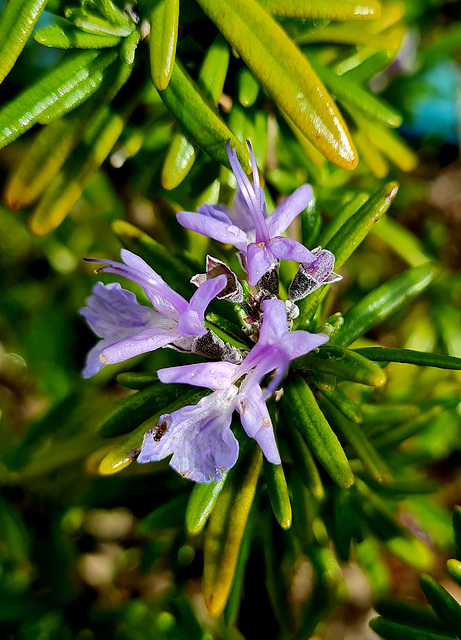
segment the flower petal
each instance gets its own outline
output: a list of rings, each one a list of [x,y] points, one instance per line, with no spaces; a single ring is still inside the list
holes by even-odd
[[[186,311],[180,315],[178,324],[178,328],[182,336],[195,336],[204,335],[207,331],[204,325],[204,317],[205,311],[210,302],[227,286],[227,276],[221,275],[206,281],[200,285],[193,295]]]
[[[185,407],[168,415],[161,416],[158,427],[147,433],[142,449],[137,461],[141,463],[159,460],[174,453],[169,465],[186,478],[198,482],[209,482],[222,479],[222,472],[232,467],[238,458],[239,445],[230,428],[232,416],[235,405],[236,387],[232,387],[224,392],[217,391],[201,400],[197,405]]]
[[[269,414],[261,389],[258,384],[251,388],[249,392],[243,396],[238,398],[237,409],[240,414],[243,427],[248,436],[256,440],[267,460],[274,464],[281,464],[280,457],[275,439],[272,423]]]
[[[273,212],[267,219],[266,223],[271,238],[278,236],[285,231],[292,222],[308,205],[312,199],[313,195],[311,185],[305,184],[300,187],[292,194],[285,199]]]
[[[271,253],[266,247],[264,243],[252,243],[248,245],[247,252],[247,266],[250,285],[255,286],[261,278],[275,262]]]
[[[238,365],[227,362],[213,362],[209,363],[200,363],[162,369],[158,370],[158,376],[161,382],[166,383],[182,383],[214,390],[222,390],[226,389],[231,385],[233,376],[238,369]]]
[[[269,246],[274,255],[281,260],[289,260],[301,263],[303,262],[308,263],[312,261],[315,256],[305,247],[300,243],[290,238],[289,238],[279,236],[272,239]]]
[[[158,328],[151,328],[143,331],[132,336],[127,337],[115,343],[108,345],[103,348],[99,357],[103,365],[121,362],[138,355],[155,350],[173,342],[177,339],[181,337],[179,331],[175,328],[170,330],[166,330]]]
[[[184,227],[205,236],[212,238],[217,241],[226,244],[231,244],[241,251],[246,252],[247,241],[245,232],[231,222],[227,223],[223,222],[199,213],[185,212],[177,212],[178,222]]]

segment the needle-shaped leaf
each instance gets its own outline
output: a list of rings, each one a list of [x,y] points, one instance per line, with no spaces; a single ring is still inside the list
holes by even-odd
[[[305,136],[332,162],[345,169],[353,169],[357,163],[356,153],[343,119],[332,99],[310,66],[306,59],[281,28],[255,0],[235,0],[231,3],[221,0],[198,0],[198,3],[206,14],[212,19],[228,41],[235,49],[262,85]]]
[[[62,169],[50,183],[46,189],[40,202],[34,211],[30,224],[32,231],[38,235],[43,235],[50,232],[60,224],[78,199],[90,174],[99,168],[109,154],[123,130],[126,118],[123,114],[111,111],[108,107],[103,107],[95,117],[86,137],[77,148],[75,154],[67,160]]]
[[[417,627],[426,628],[446,633],[450,632],[449,626],[426,605],[426,606],[414,601],[395,598],[388,598],[378,601],[375,605],[375,609],[380,615],[389,620]]]
[[[115,445],[113,449],[106,454],[99,465],[99,473],[102,475],[111,475],[117,473],[128,466],[135,460],[141,449],[145,434],[152,428],[156,426],[161,415],[171,413],[187,405],[192,405],[197,403],[208,391],[194,389],[187,392],[176,400],[160,408],[147,420],[139,426],[127,436]]]
[[[59,108],[59,103],[65,103],[67,108],[73,108],[65,101],[70,94],[75,95],[79,90],[88,88],[96,90],[98,83],[102,82],[101,71],[101,63],[113,61],[112,52],[102,53],[95,51],[84,51],[80,52],[70,52],[61,63],[48,72],[37,82],[33,84],[6,105],[0,109],[0,148],[11,142],[31,127],[38,121],[45,117],[47,110],[53,107]],[[74,107],[79,103],[75,100]],[[93,75],[97,78],[94,82]]]
[[[95,34],[117,36],[124,37],[129,35],[134,30],[134,24],[126,18],[123,24],[116,24],[103,18],[97,14],[88,11],[84,9],[70,7],[65,9],[64,16],[77,27],[83,31],[90,34]]]
[[[323,395],[349,420],[355,423],[359,423],[362,422],[362,414],[360,406],[354,402],[343,392],[341,388],[337,387],[330,391],[323,389],[322,390]]]
[[[344,379],[379,388],[385,384],[386,380],[386,375],[380,367],[366,358],[351,350],[329,343],[293,361],[292,366],[295,369],[311,370],[315,372],[319,371],[339,377]]]
[[[420,585],[429,603],[435,611],[455,633],[459,637],[461,633],[461,606],[437,581],[427,574],[420,575]]]
[[[343,44],[347,44],[368,47],[372,49],[380,49],[397,52],[401,45],[405,32],[405,28],[398,25],[382,33],[375,33],[361,25],[339,24],[330,24],[322,29],[311,31],[296,38],[297,45],[299,45],[316,42],[325,42]]]
[[[215,505],[218,498],[224,487],[228,472],[224,471],[222,479],[217,481],[208,483],[196,483],[190,495],[185,514],[185,521],[187,530],[194,535],[198,534],[204,527]]]
[[[113,437],[127,433],[149,418],[157,410],[160,405],[168,404],[184,394],[184,387],[181,385],[170,384],[166,385],[159,382],[156,383],[137,392],[121,401],[104,419],[100,424],[98,428],[99,432],[102,437]]]
[[[137,531],[142,534],[146,534],[170,528],[178,528],[183,526],[183,514],[187,501],[188,496],[183,493],[169,500],[152,511],[138,523]]]
[[[86,33],[68,22],[63,21],[61,22],[41,29],[35,33],[34,38],[38,43],[48,47],[53,47],[63,49],[75,48],[86,49],[98,49],[116,46],[120,41],[120,36],[112,35]]]
[[[374,632],[386,640],[448,640],[451,638],[456,638],[455,634],[447,633],[440,631],[424,628],[417,627],[379,617],[370,620],[370,627]]]
[[[178,33],[179,13],[179,0],[159,0],[152,7],[149,17],[151,25],[151,30],[149,42],[150,62],[152,79],[155,87],[160,91],[166,89],[170,80],[173,69],[176,51]]]
[[[398,191],[398,185],[394,182],[390,182],[372,196],[359,208],[357,212],[346,219],[343,224],[328,241],[325,247],[335,255],[335,269],[340,268],[365,238],[375,224],[386,212],[389,208]],[[300,314],[295,322],[297,326],[301,326],[312,319],[320,301],[328,289],[324,286],[299,302]]]
[[[288,444],[291,455],[298,474],[303,483],[311,492],[314,497],[320,500],[324,498],[325,492],[317,465],[309,448],[305,440],[299,431],[292,422],[287,422],[286,428]]]
[[[261,4],[267,12],[278,17],[287,17],[308,18],[327,19],[336,21],[351,20],[375,19],[380,17],[381,13],[381,5],[375,0],[366,0],[364,3],[357,0],[310,0],[307,2],[304,0],[259,0]]]
[[[241,105],[245,107],[249,107],[253,105],[257,99],[260,88],[258,81],[247,67],[241,67],[238,73],[237,81],[238,87],[238,98]]]
[[[344,322],[330,340],[336,344],[348,345],[361,336],[374,326],[382,322],[393,313],[422,293],[433,281],[439,273],[437,266],[430,264],[410,269],[395,277],[377,288],[365,296],[344,315]]]
[[[356,56],[367,56],[363,59],[359,59],[358,63],[343,72],[344,66],[338,65],[337,72],[345,78],[355,83],[363,83],[368,81],[375,75],[384,69],[391,62],[393,55],[387,51],[377,51],[379,52],[368,54],[369,50],[366,50],[353,55]],[[347,62],[342,64],[347,64]]]
[[[430,353],[407,349],[393,349],[381,347],[365,347],[356,349],[354,351],[364,356],[370,360],[380,362],[396,362],[412,364],[420,366],[427,366],[445,369],[461,370],[461,358],[439,354]]]
[[[224,165],[230,167],[226,151],[226,142],[230,140],[231,147],[235,148],[238,157],[243,167],[249,174],[251,168],[248,150],[232,133],[216,112],[212,108],[199,88],[192,80],[176,59],[168,87],[159,93],[160,96],[184,130],[211,158]]]
[[[46,4],[47,0],[10,0],[6,5],[0,17],[0,83],[6,77],[14,65],[18,57],[22,51],[31,33]]]
[[[203,593],[206,606],[211,615],[218,616],[225,608],[230,592],[235,573],[238,556],[250,509],[255,495],[257,483],[262,464],[262,454],[258,447],[252,446],[248,456],[244,456],[228,475],[224,488],[220,495],[211,515],[205,538],[203,584]]]
[[[330,476],[340,487],[348,488],[353,484],[354,478],[349,463],[336,435],[331,428],[320,409],[310,388],[300,375],[291,377],[285,388],[283,408],[286,420],[293,423],[305,438],[309,447]]]
[[[273,512],[278,522],[283,529],[289,529],[292,521],[292,511],[288,489],[286,480],[282,464],[276,465],[270,463],[264,459],[263,468],[270,500]]]
[[[140,390],[152,385],[159,380],[157,374],[152,374],[140,372],[123,372],[117,375],[117,383],[127,388],[136,390]]]

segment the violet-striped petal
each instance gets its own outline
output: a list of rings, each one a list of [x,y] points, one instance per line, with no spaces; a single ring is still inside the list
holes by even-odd
[[[212,362],[208,363],[200,363],[162,369],[158,370],[158,376],[161,382],[166,383],[180,383],[217,390],[223,390],[228,388],[232,383],[232,379],[238,369],[238,365],[226,362]]]
[[[268,217],[266,222],[270,237],[274,238],[284,232],[293,221],[308,205],[311,201],[313,196],[311,185],[305,184],[300,187],[292,194],[279,204],[272,214]]]
[[[259,243],[252,243],[248,245],[247,254],[247,266],[250,285],[255,286],[260,279],[268,270],[275,261],[270,250],[266,246],[263,242]]]
[[[208,305],[227,285],[227,279],[225,275],[221,275],[204,282],[200,285],[193,295],[186,311],[180,315],[178,324],[178,328],[182,336],[197,336],[204,335],[207,331],[204,325],[204,317],[205,311]]]
[[[177,218],[180,224],[186,228],[225,244],[231,244],[241,251],[246,252],[247,242],[246,235],[244,231],[233,224],[229,224],[206,216],[201,214],[188,212],[177,212]]]
[[[240,414],[242,425],[248,436],[256,440],[267,460],[274,464],[281,464],[280,457],[275,439],[272,423],[269,414],[261,389],[258,384],[251,388],[248,394],[238,398],[237,409]]]
[[[294,261],[299,263],[303,262],[308,263],[312,261],[315,256],[302,244],[293,239],[279,236],[272,239],[269,246],[274,256],[281,260],[287,260]]]

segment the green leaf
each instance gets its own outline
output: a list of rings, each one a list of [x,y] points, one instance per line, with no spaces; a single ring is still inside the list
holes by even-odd
[[[400,425],[390,427],[383,423],[379,429],[375,427],[370,435],[373,440],[373,444],[378,448],[387,448],[392,447],[417,434],[421,431],[434,419],[442,413],[443,407],[436,406],[425,412],[421,413],[411,420]]]
[[[290,420],[286,425],[286,434],[290,453],[293,459],[294,465],[301,480],[316,499],[321,500],[325,497],[325,492],[318,468],[311,452],[305,440],[302,436],[300,432]]]
[[[453,527],[456,558],[461,561],[461,507],[458,505],[454,505],[452,513],[452,521]]]
[[[395,598],[387,598],[376,602],[375,607],[376,611],[382,616],[388,620],[417,627],[426,628],[451,634],[450,629],[444,621],[439,618],[430,608],[414,601]]]
[[[176,133],[167,152],[163,166],[161,179],[162,187],[166,190],[171,190],[177,187],[185,178],[194,164],[196,158],[197,152],[195,147],[183,133]]]
[[[366,237],[376,222],[385,214],[398,191],[398,186],[395,182],[391,182],[379,190],[362,205],[355,214],[351,215],[329,240],[325,247],[335,255],[335,269],[340,268]],[[300,314],[295,323],[297,327],[309,323],[314,314],[319,302],[328,290],[328,287],[323,286],[299,302]]]
[[[447,561],[446,565],[447,571],[452,579],[461,587],[461,561],[452,558]]]
[[[9,0],[4,8],[0,18],[0,83],[5,78],[13,67],[18,57],[22,51],[40,15],[46,4],[47,0]]]
[[[149,42],[150,62],[152,79],[155,87],[160,91],[166,89],[170,80],[173,69],[176,51],[178,33],[179,13],[179,0],[160,0],[154,4],[149,17],[151,25],[151,30]]]
[[[250,173],[251,166],[248,151],[244,145],[236,138],[217,114],[211,107],[198,87],[176,59],[171,78],[167,88],[158,94],[170,110],[185,132],[189,136],[214,160],[226,166],[230,167],[226,151],[226,142],[230,140],[231,147],[235,148],[238,157],[246,172]]]
[[[212,512],[218,498],[224,487],[228,472],[223,472],[223,478],[217,481],[208,483],[196,483],[190,495],[186,510],[185,517],[186,528],[193,535],[200,533],[204,527],[208,518]]]
[[[9,208],[14,210],[31,205],[60,169],[75,146],[82,127],[81,111],[77,110],[53,122],[40,130],[22,158],[20,163],[10,176],[6,185],[4,195],[5,202]]]
[[[61,170],[50,183],[46,189],[40,202],[34,211],[30,223],[32,231],[39,236],[50,232],[60,224],[81,195],[86,181],[93,171],[99,168],[109,154],[122,132],[126,121],[126,115],[111,111],[108,107],[103,107],[95,115],[84,139],[77,148],[75,152],[67,161]]]
[[[203,594],[206,606],[211,615],[218,616],[225,608],[231,589],[236,569],[237,560],[250,509],[255,495],[257,483],[262,464],[262,454],[258,446],[253,445],[248,457],[244,456],[229,474],[226,483],[211,515],[206,534],[204,551]]]
[[[99,73],[98,62],[98,56],[109,56],[113,54],[100,54],[96,51],[70,52],[59,64],[7,104],[0,109],[0,148],[11,142],[35,124],[41,115],[58,102],[64,101],[68,94],[73,93],[79,85],[88,86],[92,81],[92,77],[94,66]],[[97,82],[99,82],[99,74],[97,73]]]
[[[379,617],[370,620],[370,626],[374,632],[386,640],[447,640],[456,636],[454,634],[446,633],[419,627],[414,627]]]
[[[158,381],[158,376],[154,374],[131,372],[124,372],[117,375],[117,383],[127,388],[136,390],[140,390],[145,388],[153,384]]]
[[[68,22],[64,21],[41,29],[34,34],[35,41],[45,46],[63,49],[75,48],[86,49],[97,49],[117,46],[120,41],[120,36],[93,34],[89,34],[82,31]]]
[[[178,528],[183,526],[183,514],[188,498],[188,494],[180,494],[155,509],[142,519],[138,524],[137,531],[141,534],[146,534],[159,531],[170,528]]]
[[[388,129],[383,127],[375,122],[364,119],[359,122],[368,135],[370,139],[376,146],[385,155],[403,171],[411,171],[417,166],[419,159],[416,153],[400,138],[398,134]]]
[[[131,34],[134,28],[134,24],[125,17],[123,24],[105,20],[98,15],[84,9],[74,8],[69,7],[64,10],[65,17],[81,30],[87,33],[92,34],[125,37]]]
[[[189,297],[195,288],[189,282],[193,272],[189,266],[165,247],[147,234],[130,223],[123,220],[117,220],[112,223],[112,230],[126,248],[140,256],[160,274],[172,288],[182,295]]]
[[[353,55],[352,59],[357,60],[358,64],[348,68],[346,65],[350,64],[351,58],[338,65],[337,71],[342,76],[355,83],[363,83],[367,82],[374,76],[388,66],[394,56],[388,51],[379,51],[373,54],[369,49],[360,51]],[[347,70],[343,71],[345,66]]]
[[[418,266],[432,260],[432,258],[425,250],[421,241],[410,231],[393,219],[389,217],[384,217],[375,225],[371,232],[373,236],[378,238],[387,245],[398,255],[412,267]]]
[[[238,99],[241,105],[246,108],[251,106],[255,103],[259,93],[260,87],[259,83],[251,72],[247,67],[240,67],[237,78],[238,95]]]
[[[333,345],[329,343],[293,361],[291,366],[295,369],[311,370],[315,372],[319,371],[339,377],[344,379],[379,388],[385,384],[386,380],[386,376],[382,369],[377,365],[355,352],[345,348]]]
[[[357,0],[309,0],[309,3],[304,0],[258,0],[267,12],[278,17],[288,17],[326,19],[335,21],[373,19],[379,18],[381,14],[381,8],[379,3],[375,0],[366,0],[366,2],[360,2]]]
[[[349,420],[355,423],[359,423],[362,422],[362,414],[360,406],[351,400],[339,387],[336,387],[332,390],[321,389],[323,395]],[[315,377],[314,382],[315,384]]]
[[[160,382],[157,382],[143,389],[123,400],[111,411],[99,425],[98,430],[102,437],[113,437],[124,434],[129,432],[146,420],[159,409],[160,406],[165,406],[184,394],[184,385],[171,384],[165,385]]]
[[[405,28],[399,25],[387,30],[383,33],[377,33],[361,25],[339,24],[330,24],[322,29],[311,31],[296,38],[297,45],[319,42],[325,42],[352,45],[368,47],[372,49],[382,49],[388,51],[397,52],[401,45],[405,32]]]
[[[419,579],[420,585],[429,603],[437,614],[444,620],[455,633],[459,637],[461,633],[461,607],[455,599],[435,580],[426,574],[422,574]]]
[[[323,228],[318,241],[321,246],[326,246],[341,228],[349,219],[353,215],[366,203],[369,198],[369,195],[365,193],[358,193],[352,197],[350,201],[342,205],[333,218],[330,223]]]
[[[353,484],[354,478],[349,463],[336,435],[331,428],[320,409],[310,388],[301,376],[297,375],[292,377],[285,387],[283,409],[286,419],[294,424],[306,440],[311,450],[333,480],[341,487],[348,488]]]
[[[360,425],[355,424],[343,416],[328,400],[325,405],[325,414],[331,424],[341,432],[352,448],[362,463],[364,468],[372,478],[378,482],[389,482],[391,479],[391,474],[384,460],[367,437]]]
[[[264,459],[263,464],[265,477],[270,500],[273,512],[278,522],[283,529],[290,529],[292,521],[292,509],[288,492],[288,488],[282,464],[275,465]]]
[[[342,76],[339,76],[333,71],[327,67],[311,63],[316,72],[327,87],[339,100],[344,102],[349,107],[355,110],[367,117],[373,118],[391,127],[398,127],[402,122],[402,115],[390,105],[385,102],[381,98],[377,98],[370,90],[365,90],[361,86]]]
[[[382,424],[391,425],[400,423],[413,418],[420,414],[420,410],[418,406],[409,404],[385,404],[381,403],[376,405],[361,403],[360,406],[363,423],[367,425],[378,425]]]
[[[113,3],[112,0],[94,0],[94,4],[98,9],[101,14],[111,23],[117,25],[123,26],[130,25],[130,22],[126,14]]]
[[[412,268],[393,278],[365,296],[344,315],[344,322],[330,340],[336,344],[349,345],[373,327],[387,319],[390,315],[423,293],[426,288],[431,284],[438,274],[438,268],[430,264]]]
[[[328,93],[313,71],[308,62],[282,29],[261,7],[255,0],[234,0],[231,4],[224,0],[197,0],[202,9],[217,26],[227,40],[235,49],[261,84],[304,135],[332,162],[345,169],[354,169],[357,163],[356,153],[342,117]]]
[[[461,358],[440,354],[436,354],[407,349],[393,349],[381,347],[366,347],[362,348],[354,349],[354,352],[362,355],[370,360],[384,363],[391,362],[395,362],[413,364],[419,366],[427,366],[445,369],[456,370],[461,370]]]
[[[141,448],[145,434],[152,428],[156,427],[159,419],[162,414],[169,414],[187,405],[192,405],[197,403],[203,396],[207,395],[207,391],[202,389],[192,389],[184,394],[176,400],[165,406],[118,443],[114,447],[103,459],[99,465],[99,473],[102,475],[111,475],[122,470],[131,464],[136,458]]]

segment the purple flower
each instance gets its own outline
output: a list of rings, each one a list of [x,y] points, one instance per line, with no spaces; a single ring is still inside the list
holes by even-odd
[[[284,301],[271,299],[262,301],[263,319],[258,342],[240,364],[225,362],[201,363],[158,370],[159,379],[165,383],[178,382],[211,389],[214,393],[202,399],[195,407],[186,407],[170,414],[161,416],[157,427],[146,434],[138,462],[143,463],[159,460],[173,453],[170,465],[184,476],[199,482],[207,482],[220,479],[223,471],[232,467],[238,456],[238,445],[230,428],[233,411],[238,410],[243,428],[248,436],[255,439],[269,462],[279,464],[280,458],[266,401],[281,382],[291,360],[301,356],[316,348],[328,340],[325,334],[311,334],[305,331],[289,332]],[[261,384],[266,375],[274,371],[273,378],[263,392]]]
[[[294,261],[300,263],[307,263],[314,259],[313,254],[299,242],[281,235],[301,211],[308,205],[312,198],[312,188],[307,184],[300,187],[280,204],[270,216],[266,216],[266,208],[264,194],[259,182],[259,176],[255,158],[250,143],[248,143],[253,171],[253,185],[248,179],[237,159],[235,150],[231,150],[228,141],[227,151],[232,169],[237,180],[238,189],[231,209],[223,205],[212,205],[204,204],[198,209],[198,213],[186,212],[179,212],[176,217],[182,226],[223,243],[234,245],[245,256],[250,285],[255,285],[266,272],[281,259]]]
[[[314,260],[307,264],[300,264],[298,271],[289,288],[288,293],[289,300],[294,301],[301,299],[305,297],[323,285],[335,283],[343,278],[334,272],[335,256],[329,251],[318,247],[311,252],[314,256]]]
[[[101,340],[88,354],[85,367],[81,375],[86,378],[93,376],[105,365],[121,362],[134,356],[171,344],[190,351],[193,340],[208,333],[204,323],[204,312],[210,301],[226,287],[227,280],[224,274],[205,282],[198,288],[189,302],[169,287],[162,278],[139,257],[127,250],[121,249],[121,256],[123,263],[88,258],[88,262],[103,262],[107,265],[99,270],[122,276],[140,285],[155,309],[141,305],[137,301],[134,294],[121,288],[117,283],[106,285],[100,282],[95,285],[92,295],[87,299],[87,306],[79,311],[91,328]]]

